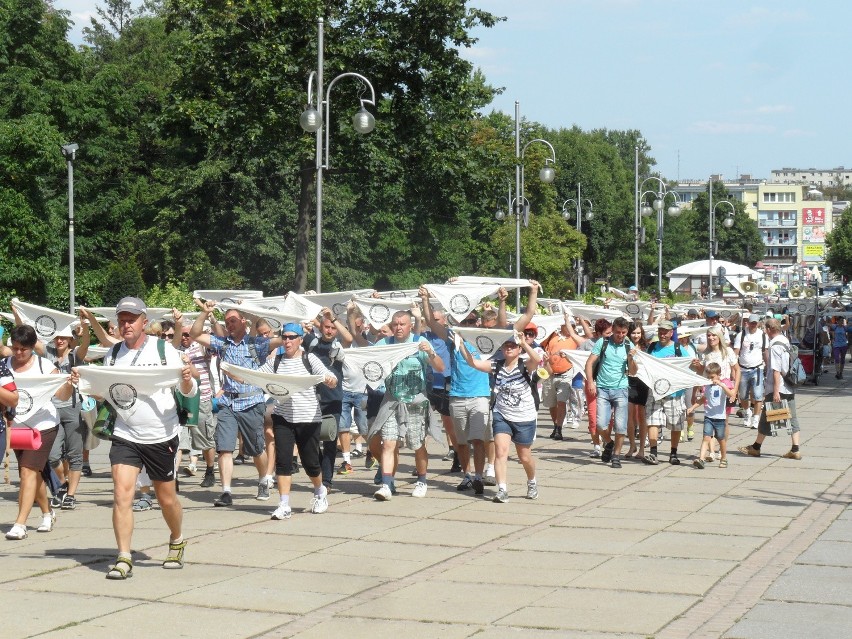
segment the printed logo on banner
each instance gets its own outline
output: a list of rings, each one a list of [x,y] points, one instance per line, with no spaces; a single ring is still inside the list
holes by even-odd
[[[668,395],[671,388],[671,382],[666,379],[657,379],[654,384],[654,389],[657,395]]]
[[[539,341],[543,340],[547,335],[547,334],[546,330],[544,326],[538,326],[537,328],[537,332],[536,339]]]
[[[276,306],[267,306],[266,308],[269,310],[275,311],[276,312],[280,312],[280,308]]]
[[[732,313],[732,311],[728,310],[720,310],[719,315],[723,318],[727,319],[727,318],[731,317]]]
[[[480,352],[484,354],[492,354],[495,350],[495,346],[494,342],[490,337],[481,335],[475,338],[475,343]]]
[[[21,388],[18,388],[18,403],[15,409],[15,413],[18,418],[20,418],[28,414],[32,409],[34,402],[32,397],[29,392]]]
[[[345,314],[347,309],[345,304],[336,303],[332,305],[332,310],[335,316],[340,316]]]
[[[380,380],[384,377],[384,372],[381,365],[376,361],[370,361],[365,363],[361,370],[366,380],[374,383]]]
[[[132,386],[125,383],[117,383],[110,386],[109,391],[110,398],[117,408],[127,410],[133,407],[137,398],[137,390]]]
[[[809,304],[805,303],[801,303],[797,305],[797,309],[800,313],[804,313],[808,311],[809,307]]]
[[[284,386],[276,383],[269,383],[266,385],[266,389],[270,394],[278,396],[286,396],[290,395],[290,391]]]
[[[450,309],[452,313],[457,314],[468,313],[470,309],[470,300],[466,295],[460,293],[453,295],[449,302]]]
[[[391,315],[389,307],[383,304],[375,304],[370,307],[369,314],[370,320],[374,322],[387,323]]]
[[[282,325],[281,322],[276,319],[268,317],[264,318],[270,327],[271,329],[276,330],[280,329]]]
[[[223,297],[220,302],[235,304],[238,302],[232,298],[227,297]]]
[[[39,336],[44,337],[50,337],[56,332],[56,323],[54,319],[47,315],[40,315],[35,320],[35,329]]]
[[[636,316],[641,315],[641,308],[638,304],[631,303],[625,306],[626,313],[632,316]]]

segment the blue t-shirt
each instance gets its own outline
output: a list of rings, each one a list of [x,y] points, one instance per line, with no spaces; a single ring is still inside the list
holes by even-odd
[[[445,345],[449,350],[452,356],[451,363],[451,384],[449,396],[465,398],[478,397],[490,397],[491,393],[489,374],[478,370],[467,364],[462,353],[455,348],[453,342],[448,339]],[[464,341],[467,349],[475,359],[479,357],[479,351],[471,342]]]
[[[432,366],[433,380],[433,388],[442,390],[446,388],[446,382],[449,375],[451,364],[451,357],[449,348],[444,340],[431,331],[420,334],[428,340],[438,356],[444,362],[444,372],[439,372]]]
[[[592,354],[600,357],[604,342],[608,343],[604,356],[600,364],[597,377],[595,381],[599,388],[611,390],[628,389],[627,356],[633,345],[626,339],[620,344],[615,344],[611,338],[597,340],[592,350]]]
[[[662,358],[677,357],[678,350],[680,350],[683,357],[688,355],[683,348],[676,348],[676,343],[672,341],[665,347],[661,347],[659,342],[654,342],[648,352],[656,358]],[[665,396],[673,398],[682,397],[685,395],[685,390],[680,390]]]

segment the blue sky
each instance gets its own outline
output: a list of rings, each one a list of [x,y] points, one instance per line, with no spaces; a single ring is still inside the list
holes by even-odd
[[[733,178],[739,173],[767,179],[771,170],[788,166],[827,168],[852,165],[846,117],[849,103],[849,87],[844,75],[851,51],[844,26],[852,24],[852,3],[835,0],[787,1],[717,0],[711,3],[688,0],[470,0],[471,5],[508,18],[491,29],[476,29],[477,45],[462,54],[483,70],[491,85],[506,88],[491,106],[512,115],[516,99],[521,102],[521,116],[553,128],[577,126],[583,129],[639,129],[648,141],[660,172],[669,179],[706,179],[711,173]],[[69,9],[77,25],[71,37],[76,43],[96,4],[95,0],[54,0],[57,8]]]

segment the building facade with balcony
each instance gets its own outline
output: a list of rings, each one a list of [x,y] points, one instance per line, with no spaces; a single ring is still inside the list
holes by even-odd
[[[744,174],[733,180],[725,178],[720,174],[710,176],[714,182],[721,182],[730,194],[730,198],[743,203],[745,212],[753,219],[757,218],[758,187],[764,181],[753,178],[749,175]],[[707,192],[708,180],[684,180],[679,182],[673,190],[678,194],[684,208],[691,208],[692,203],[699,194]]]
[[[771,171],[771,182],[782,184],[807,184],[825,188],[825,187],[852,186],[852,170],[844,167],[839,167],[828,169],[807,168],[807,169],[785,167],[781,169]]]

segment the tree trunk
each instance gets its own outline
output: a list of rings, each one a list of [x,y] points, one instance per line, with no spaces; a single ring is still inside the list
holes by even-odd
[[[295,258],[295,270],[292,290],[298,293],[305,291],[307,287],[309,251],[310,212],[313,201],[311,188],[314,180],[316,167],[313,159],[302,161],[302,167],[300,171],[300,192],[296,235]]]

